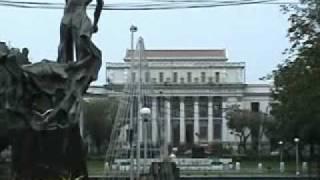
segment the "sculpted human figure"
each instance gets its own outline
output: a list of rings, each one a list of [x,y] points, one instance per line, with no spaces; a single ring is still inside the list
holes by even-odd
[[[13,48],[9,49],[5,43],[0,43],[0,150],[5,148],[10,144],[12,147],[12,173],[10,179],[14,180],[43,179],[56,179],[67,178],[74,179],[82,177],[88,179],[86,163],[86,153],[79,127],[79,121],[81,113],[81,104],[84,94],[92,81],[96,80],[101,64],[102,58],[102,52],[86,37],[80,37],[82,41],[87,42],[83,46],[85,54],[85,58],[75,62],[69,63],[59,63],[47,60],[31,64],[27,63],[28,50],[24,49],[21,54],[19,49]]]
[[[63,17],[60,26],[60,41],[58,53],[58,63],[46,60],[36,63],[28,63],[28,57],[29,51],[25,48],[21,51],[15,48],[9,49],[5,43],[0,42],[0,150],[6,147],[10,144],[12,147],[12,175],[11,179],[15,180],[26,179],[54,179],[67,178],[74,179],[79,178],[88,179],[86,163],[86,155],[79,127],[79,122],[81,111],[81,104],[84,94],[89,87],[91,82],[97,79],[102,60],[102,52],[94,44],[91,40],[91,35],[98,31],[98,22],[103,6],[103,0],[96,0],[97,4],[94,15],[94,20],[92,24],[86,13],[86,8],[92,0],[66,0],[66,4]]]
[[[64,13],[63,17],[61,21],[60,30],[60,43],[58,53],[58,62],[63,63],[68,63],[74,61],[74,48],[76,53],[76,61],[82,60],[87,56],[86,47],[88,46],[88,42],[91,38],[92,33],[96,33],[98,30],[98,23],[103,6],[104,3],[103,0],[96,0],[97,4],[94,14],[94,20],[92,24],[86,12],[87,7],[92,0],[66,0],[66,4],[64,9]]]

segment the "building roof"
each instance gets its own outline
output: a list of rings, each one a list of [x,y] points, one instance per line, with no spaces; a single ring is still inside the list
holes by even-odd
[[[185,49],[181,50],[175,49],[169,49],[165,50],[144,50],[144,55],[146,59],[151,60],[155,60],[160,59],[158,60],[169,59],[167,60],[174,59],[172,60],[181,59],[186,60],[191,59],[189,60],[202,59],[206,59],[225,60],[227,59],[226,55],[226,51],[223,49]],[[133,51],[131,50],[127,50],[126,55],[124,59],[125,61],[129,61],[131,59]]]

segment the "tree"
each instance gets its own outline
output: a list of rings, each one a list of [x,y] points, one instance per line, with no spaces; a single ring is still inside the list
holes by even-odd
[[[269,140],[270,148],[270,153],[273,149],[277,149],[279,145],[278,144],[279,140],[281,139],[279,133],[280,131],[279,126],[279,122],[273,116],[269,115],[268,114],[266,122],[265,120],[264,123],[263,128],[264,130],[263,135]]]
[[[228,121],[227,124],[228,128],[231,129],[233,134],[239,137],[239,141],[238,152],[246,152],[247,148],[246,147],[247,141],[250,136],[250,133],[247,125],[248,115],[248,111],[236,110],[234,110],[229,112],[228,111],[227,116]]]
[[[250,137],[251,137],[252,147],[257,153],[259,149],[260,148],[258,148],[265,130],[264,125],[268,120],[266,115],[260,112],[253,112],[249,110],[243,109],[239,109],[239,107],[235,106],[231,106],[231,108],[227,111],[227,115],[226,117],[228,121],[227,126],[232,130],[234,135],[238,136],[240,141],[238,151],[241,152],[246,152],[247,150],[247,143]]]
[[[112,128],[113,123],[116,115],[118,103],[117,99],[114,97],[110,97],[106,98],[100,98],[102,99],[92,98],[88,101],[84,101],[83,105],[84,111],[85,131],[92,139],[98,152],[100,151],[102,146],[108,144],[109,139],[111,134]]]
[[[2,151],[3,150],[8,147],[9,143],[9,133],[8,122],[6,122],[7,120],[6,116],[3,111],[4,110],[0,110],[0,154]]]
[[[288,36],[292,46],[286,51],[288,57],[273,73],[274,83],[273,98],[278,103],[273,106],[273,114],[278,122],[278,132],[279,138],[286,139],[290,142],[294,137],[298,137],[306,144],[311,144],[311,155],[313,152],[313,145],[320,143],[320,134],[318,131],[318,127],[320,127],[320,83],[319,85],[320,78],[320,1],[316,0],[301,0],[299,5],[284,6],[284,12],[289,14],[289,21],[291,25],[288,31]]]

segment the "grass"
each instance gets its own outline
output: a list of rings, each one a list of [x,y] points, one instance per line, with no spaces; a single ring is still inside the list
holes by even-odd
[[[88,170],[89,176],[105,175],[104,166],[104,160],[88,160],[87,163]]]
[[[267,173],[279,173],[280,169],[280,162],[276,161],[266,160],[268,161],[261,161],[262,165],[263,165],[262,170],[262,172]],[[241,164],[243,170],[247,170],[251,171],[256,169],[258,172],[258,161],[246,161],[242,163]],[[294,173],[295,171],[295,162],[293,161],[288,161],[290,162],[285,162],[285,172],[290,173]]]

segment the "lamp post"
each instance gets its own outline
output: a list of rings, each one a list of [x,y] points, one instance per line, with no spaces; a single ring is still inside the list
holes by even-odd
[[[298,138],[294,138],[294,142],[296,143],[296,175],[300,175],[299,168],[299,143],[300,139]]]
[[[167,97],[164,96],[162,91],[160,91],[160,99],[159,106],[165,108],[160,108],[160,114],[159,112],[160,119],[161,119],[159,123],[160,127],[160,139],[159,137],[160,143],[160,157],[162,163],[168,159],[168,127],[168,121],[165,119],[168,117],[167,112],[168,104],[167,99],[168,101]]]
[[[133,49],[134,43],[134,33],[137,32],[138,28],[136,26],[132,25],[131,25],[130,29],[131,35],[131,49],[133,52],[134,47]]]
[[[279,144],[280,156],[280,164],[282,161],[282,157],[283,159],[282,154],[282,149],[283,141],[279,141],[278,144]]]
[[[130,162],[130,180],[134,180],[134,172],[133,168],[134,162],[134,153],[133,146],[132,142],[133,142],[134,131],[133,124],[134,124],[133,119],[133,109],[134,111],[133,103],[131,103],[130,108],[131,113],[130,114],[130,131],[129,129],[130,135],[129,133],[130,141]],[[132,53],[130,59],[131,57],[131,63],[133,62],[134,54],[134,33],[138,30],[136,26],[132,25],[131,25],[130,29],[131,35],[131,49]],[[139,144],[138,139],[136,142],[137,150],[139,146]],[[139,177],[139,170],[137,170],[137,177]],[[137,157],[137,167],[138,165],[138,155]],[[131,75],[129,77],[133,78],[131,76]],[[132,80],[131,78],[130,80]],[[138,138],[138,135],[137,136]],[[139,154],[140,156],[140,153]]]
[[[280,155],[279,153],[280,159],[280,171],[281,173],[284,172],[284,168],[283,155],[283,141],[280,141],[278,142],[279,146],[279,151]]]
[[[144,149],[144,157],[143,170],[144,174],[146,172],[147,150],[147,125],[148,121],[150,118],[151,112],[150,108],[146,107],[142,107],[144,108],[140,109],[141,119],[142,117],[144,127],[143,130]]]

